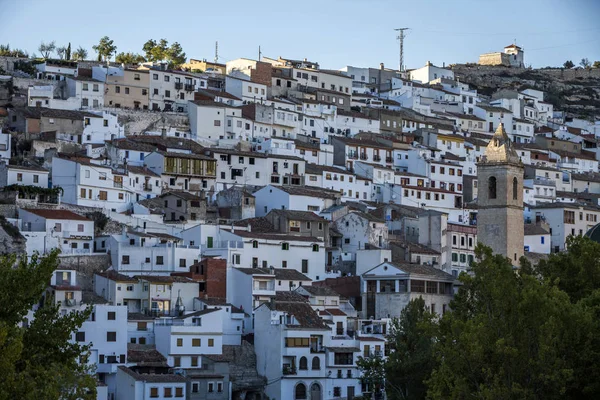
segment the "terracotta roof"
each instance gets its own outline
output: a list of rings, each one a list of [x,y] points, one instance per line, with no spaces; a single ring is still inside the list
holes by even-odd
[[[311,174],[322,175],[323,172],[329,172],[342,174],[347,175],[353,175],[352,173],[340,167],[321,165],[311,163],[307,163],[305,167],[305,174]]]
[[[137,363],[143,365],[153,364],[164,365],[166,366],[166,359],[161,353],[156,350],[154,345],[147,345],[128,343],[127,346],[127,361],[131,363]]]
[[[251,231],[257,233],[265,233],[274,232],[275,230],[273,226],[266,218],[262,217],[257,217],[253,218],[249,218],[236,221],[232,224],[235,226],[250,226]]]
[[[282,268],[274,268],[275,278],[277,280],[311,281],[311,279],[305,275],[294,269]]]
[[[321,217],[315,213],[311,211],[286,210],[276,209],[272,209],[268,214],[273,214],[285,217],[292,220],[310,221],[321,222],[326,222],[327,220]]]
[[[197,317],[218,311],[220,310],[217,308],[208,308],[201,310],[179,316],[174,319],[185,319],[193,317]]]
[[[235,268],[235,270],[237,270],[247,275],[271,275],[275,276],[267,269],[259,268]]]
[[[306,290],[309,293],[314,296],[332,296],[339,297],[340,295],[339,293],[327,286],[302,286],[302,289]]]
[[[542,226],[535,224],[525,224],[524,227],[524,235],[542,235],[549,234],[549,231],[542,227]]]
[[[221,91],[210,89],[201,89],[197,92],[201,94],[206,94],[213,97],[219,97],[226,98],[234,100],[240,100],[241,102],[241,99],[225,91]]]
[[[119,282],[132,282],[137,283],[138,279],[117,272],[117,271],[113,270],[109,270],[109,271],[102,272],[98,272],[95,274],[103,277],[107,279]]]
[[[359,336],[358,339],[360,341],[370,341],[385,342],[385,340],[380,338],[369,336]]]
[[[146,382],[159,383],[165,382],[170,383],[184,383],[188,380],[184,376],[176,374],[141,374],[135,371],[134,369],[123,366],[119,366],[118,368],[133,378],[137,381],[142,381]]]
[[[174,276],[166,276],[144,275],[137,275],[134,277],[143,280],[145,280],[151,283],[173,283],[177,282],[182,283],[194,283],[196,282],[186,277]]]
[[[104,118],[100,115],[94,114],[90,112],[81,111],[73,110],[65,110],[48,108],[38,107],[27,107],[15,109],[15,111],[23,113],[27,118],[38,119],[42,117],[51,118],[61,119],[80,120],[83,122],[84,118]]]
[[[321,188],[312,187],[304,186],[276,186],[275,188],[279,189],[291,195],[303,196],[319,198],[328,199],[338,199],[341,197],[341,193],[338,191]]]
[[[147,176],[159,177],[161,176],[157,174],[146,167],[144,167],[128,165],[127,168],[128,172],[134,174],[142,175]]]
[[[6,168],[9,169],[17,170],[32,171],[49,173],[50,172],[46,169],[42,167],[37,166],[33,166],[13,165],[6,165]]]
[[[347,314],[342,311],[338,308],[329,308],[331,309],[326,309],[319,312],[320,315],[325,315],[342,316],[346,316]]]
[[[23,210],[34,214],[42,217],[46,219],[61,220],[73,220],[86,221],[90,222],[93,221],[83,216],[67,210],[45,209],[35,209],[25,208],[21,210]]]
[[[129,312],[128,315],[127,320],[130,321],[152,321],[155,319],[154,318],[145,314],[141,313],[135,313]]]
[[[294,292],[276,292],[276,297],[272,303],[266,303],[270,310],[284,312],[293,316],[298,321],[298,325],[288,325],[288,327],[294,327],[324,330],[328,330],[330,329],[302,296],[298,295],[294,296]]]
[[[242,231],[235,231],[231,233],[241,237],[248,238],[252,238],[268,240],[279,241],[296,241],[309,242],[316,243],[323,242],[323,238],[310,237],[297,235],[293,235],[273,233],[262,233]]]
[[[493,106],[487,105],[478,104],[477,107],[489,112],[497,112],[508,113],[512,114],[513,112],[509,110],[502,107]]]
[[[198,196],[188,192],[184,191],[170,191],[161,195],[160,197],[163,198],[170,195],[173,196],[180,198],[186,201],[203,201],[204,199]]]
[[[355,353],[360,352],[360,349],[356,347],[338,347],[328,346],[327,348],[330,352],[339,353]]]

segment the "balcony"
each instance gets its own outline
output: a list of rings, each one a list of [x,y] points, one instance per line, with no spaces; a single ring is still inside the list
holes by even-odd
[[[377,162],[381,161],[381,156],[377,155],[374,155],[373,158],[373,160]]]
[[[148,192],[152,191],[152,185],[148,184],[146,184],[143,186],[143,190],[145,191],[149,191]]]
[[[360,155],[360,159],[363,160],[368,160],[368,155],[365,153],[361,153]]]
[[[283,375],[296,375],[297,373],[295,366],[291,365],[284,365],[283,368]]]
[[[386,157],[386,162],[388,163],[392,163],[393,161],[393,157],[388,157],[390,156]]]
[[[313,353],[325,353],[325,349],[321,343],[314,344],[313,342],[310,347],[310,352]]]
[[[113,187],[118,188],[123,188],[123,183],[121,182],[114,181],[113,183]]]
[[[175,85],[175,89],[178,90],[184,89],[183,88],[183,83],[181,82],[176,82]]]
[[[193,92],[195,89],[193,84],[185,84],[184,87],[185,91],[188,91]]]
[[[358,157],[357,153],[353,152],[349,152],[351,153],[348,153],[348,158],[351,159],[357,159]]]

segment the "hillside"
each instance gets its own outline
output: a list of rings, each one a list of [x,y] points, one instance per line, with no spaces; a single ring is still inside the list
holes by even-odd
[[[502,89],[523,90],[529,88],[541,90],[547,93],[545,100],[553,104],[556,109],[563,110],[584,117],[600,116],[600,69],[568,69],[556,68],[534,69],[511,68],[496,66],[483,66],[471,64],[456,64],[451,67],[459,81],[467,83],[483,95],[490,96],[495,92]]]

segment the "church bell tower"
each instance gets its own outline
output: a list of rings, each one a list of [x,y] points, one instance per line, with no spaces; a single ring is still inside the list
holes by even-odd
[[[501,123],[486,148],[485,154],[477,165],[478,194],[477,199],[478,210],[477,221],[477,229],[478,241],[491,248],[494,253],[501,254],[510,259],[514,266],[518,266],[520,257],[524,254],[523,184],[524,168],[521,161],[504,129]]]

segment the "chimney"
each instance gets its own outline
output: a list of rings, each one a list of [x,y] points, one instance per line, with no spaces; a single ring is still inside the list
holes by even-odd
[[[86,144],[86,156],[88,157],[92,157],[92,144]]]
[[[384,63],[380,63],[380,69],[383,70],[384,70]]]
[[[427,61],[426,64],[426,66],[431,66],[432,65],[430,61]]]

